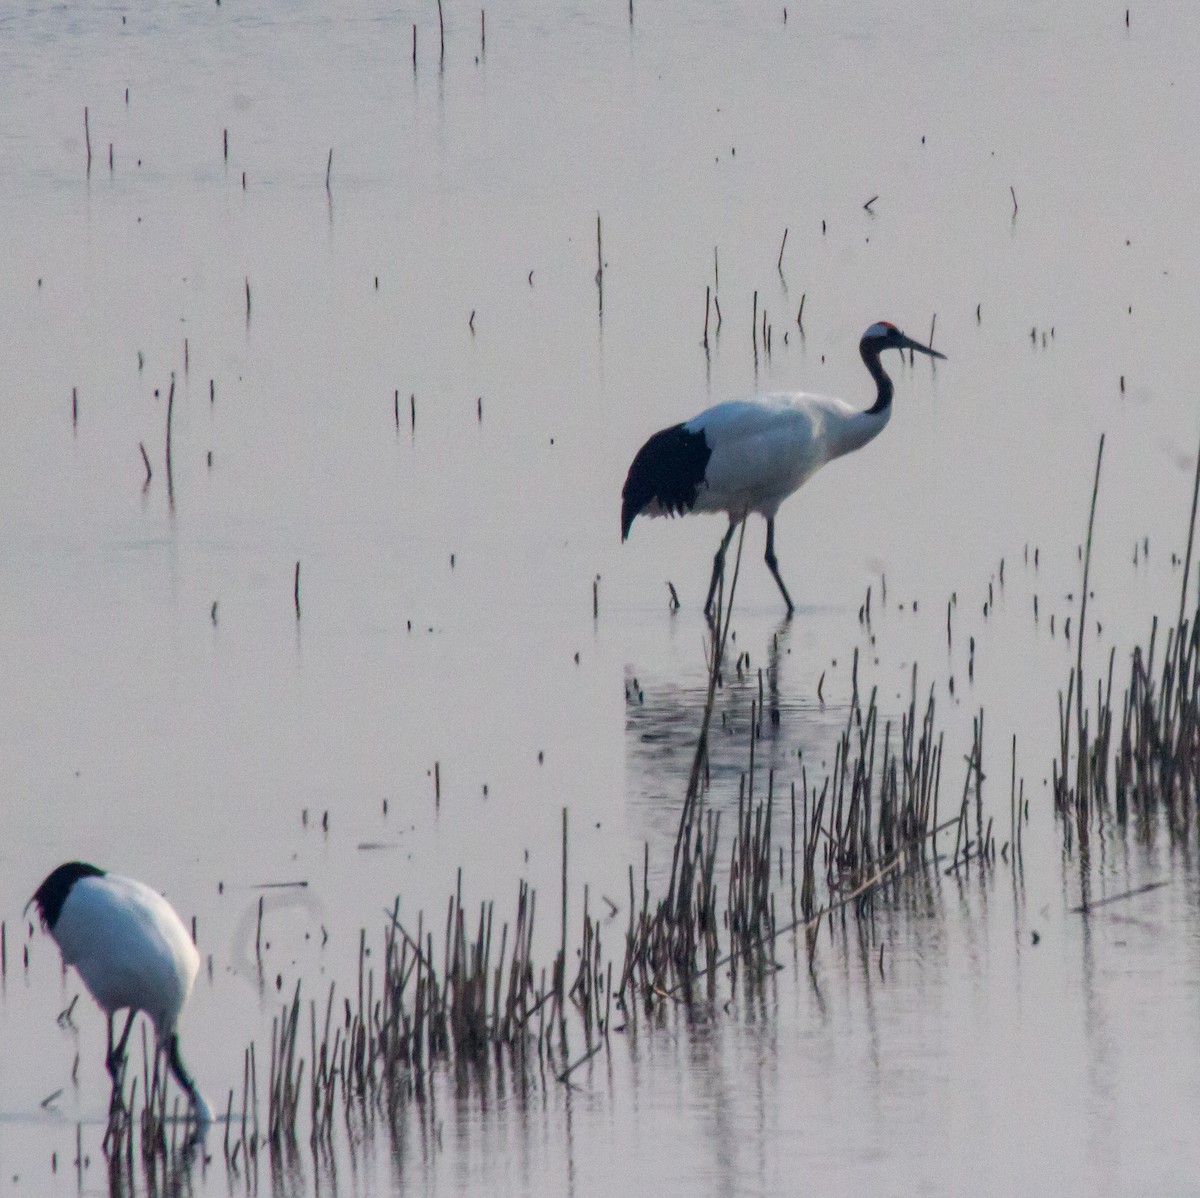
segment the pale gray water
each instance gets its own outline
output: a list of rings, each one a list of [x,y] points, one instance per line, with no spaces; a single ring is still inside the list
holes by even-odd
[[[1061,624],[1074,609],[1097,439],[1108,433],[1094,548],[1091,669],[1144,639],[1152,612],[1174,619],[1197,435],[1191,329],[1197,326],[1194,121],[1200,94],[1188,6],[1097,13],[1090,5],[869,6],[665,7],[518,5],[491,12],[479,62],[479,12],[447,4],[446,64],[438,71],[436,6],[29,4],[0,16],[0,378],[4,381],[0,451],[0,914],[9,929],[9,968],[0,1019],[0,1194],[74,1192],[75,1122],[85,1121],[88,1193],[106,1188],[97,1160],[105,1105],[101,1019],[80,1003],[78,1038],[53,1023],[78,986],[41,935],[20,968],[20,908],[52,865],[81,856],[161,886],[214,958],[185,1020],[184,1045],[213,1104],[240,1083],[243,1047],[270,1032],[272,986],[351,984],[360,927],[379,930],[383,906],[440,912],[462,864],[468,898],[512,902],[521,876],[557,903],[561,807],[571,808],[572,881],[625,903],[627,862],[666,870],[703,690],[701,602],[720,523],[643,521],[618,545],[617,498],[631,454],[654,429],[756,387],[799,387],[867,400],[856,338],[879,317],[934,340],[949,361],[893,367],[897,410],[880,441],[817,477],[779,516],[777,552],[801,613],[788,629],[752,523],[738,596],[737,649],[765,668],[778,632],[780,729],[762,750],[783,784],[831,759],[849,695],[852,652],[893,720],[906,704],[912,662],[937,689],[947,748],[942,803],[957,805],[972,716],[985,707],[986,798],[1006,839],[1010,737],[1031,804],[1022,877],[931,879],[932,893],[878,914],[871,944],[823,937],[810,981],[802,948],[764,992],[690,1028],[681,1015],[580,1070],[578,1092],[540,1081],[527,1100],[440,1097],[438,1136],[371,1137],[337,1164],[341,1191],[609,1193],[621,1186],[700,1192],[1180,1193],[1194,1188],[1200,1164],[1190,1117],[1199,1095],[1196,872],[1189,852],[1108,841],[1092,859],[1092,896],[1166,878],[1171,885],[1081,919],[1079,862],[1062,860],[1048,789],[1060,689],[1075,655]],[[755,675],[729,692],[712,802],[733,805]],[[255,884],[306,879],[309,889],[272,894],[268,992],[259,996],[253,963]],[[717,246],[723,327],[707,359],[699,343]],[[773,326],[771,358],[751,352],[753,291]],[[168,507],[163,440],[172,371],[174,508]],[[304,1153],[289,1190],[328,1188]],[[596,212],[603,220],[603,319],[594,281]],[[220,1151],[195,1189],[228,1192]],[[872,587],[874,647],[856,613]],[[301,618],[291,607],[295,561],[301,560]],[[84,105],[95,157],[85,176]],[[667,614],[667,577],[686,603]],[[142,441],[155,474],[143,493]],[[958,597],[951,651],[944,616]]]

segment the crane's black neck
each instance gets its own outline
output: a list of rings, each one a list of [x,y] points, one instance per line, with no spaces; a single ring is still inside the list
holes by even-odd
[[[58,867],[46,878],[30,900],[30,904],[35,906],[40,918],[48,930],[53,931],[69,894],[75,883],[83,878],[104,876],[104,871],[87,863],[69,862]]]
[[[865,365],[877,383],[877,397],[872,407],[867,410],[871,415],[883,415],[889,410],[893,396],[893,382],[880,364],[878,349],[868,346],[864,343],[859,349]]]

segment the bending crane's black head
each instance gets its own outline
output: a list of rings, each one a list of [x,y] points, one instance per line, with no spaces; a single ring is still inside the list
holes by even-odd
[[[86,863],[68,862],[53,870],[35,892],[26,908],[32,905],[36,907],[40,920],[47,929],[52,932],[57,922],[63,906],[75,882],[82,878],[103,876],[105,871]]]
[[[871,325],[864,333],[860,343],[860,351],[865,359],[868,355],[875,357],[886,349],[906,349],[918,351],[937,359],[944,359],[945,355],[910,338],[890,322],[882,321]]]

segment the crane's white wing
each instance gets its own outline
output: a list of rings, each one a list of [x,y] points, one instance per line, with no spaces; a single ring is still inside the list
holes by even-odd
[[[707,410],[686,424],[688,431],[702,431],[712,451],[694,511],[729,511],[735,515],[756,512],[772,519],[780,504],[825,463],[844,452],[845,430],[857,413],[839,399],[804,394],[770,394],[747,400],[728,401]]]

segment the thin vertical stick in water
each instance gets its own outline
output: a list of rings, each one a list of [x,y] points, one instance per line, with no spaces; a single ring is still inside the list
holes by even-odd
[[[298,559],[295,564],[294,579],[294,605],[296,618],[299,620],[301,615],[300,600],[300,562]]]
[[[1013,852],[1013,863],[1015,867],[1016,853],[1017,825],[1016,790],[1016,733],[1012,737],[1012,751],[1010,785],[1010,846]]]
[[[777,271],[782,275],[782,260],[788,234],[788,229],[785,227],[777,262]]]
[[[597,212],[597,255],[598,267],[596,277],[597,284],[600,285],[602,281],[603,269],[601,215],[601,214]]]
[[[86,168],[89,177],[92,163],[92,154],[90,138],[90,131],[88,107],[86,105],[84,109],[85,131],[86,159],[87,164]]]
[[[1197,501],[1200,496],[1200,451],[1198,451],[1196,471],[1194,482],[1193,497],[1189,525],[1189,532],[1186,550],[1181,591],[1179,614],[1177,626],[1182,629],[1188,587],[1197,511]]]
[[[568,898],[568,809],[565,805],[562,811],[562,914],[561,939],[561,954],[562,968],[565,972],[566,957],[565,955],[567,936]]]
[[[442,0],[437,0],[439,21],[440,49],[440,63],[444,65],[444,22]]]
[[[757,304],[758,294],[756,289],[753,294],[752,321],[752,343],[755,353],[757,357]]]
[[[412,64],[415,73],[417,62],[417,25],[413,23],[412,30]]]
[[[327,193],[330,193],[331,187],[331,171],[333,152],[332,146],[329,151],[327,162],[327,168],[325,181],[325,185]]]
[[[1010,192],[1013,202],[1012,216],[1015,219],[1018,209],[1018,205],[1014,187],[1010,184]]]
[[[1081,779],[1086,757],[1084,738],[1082,657],[1088,593],[1090,562],[1095,512],[1105,435],[1102,434],[1099,442],[1090,511],[1084,563],[1083,586],[1081,598],[1079,625],[1080,631],[1077,637],[1076,690],[1079,772]],[[1080,802],[1084,801],[1084,795],[1077,795]]]
[[[251,291],[248,276],[245,276],[246,319],[248,325],[249,324],[251,313]]]
[[[146,477],[144,487],[148,487],[150,483],[152,475],[151,465],[143,443],[139,441],[139,449],[141,453],[146,473]]]
[[[481,57],[485,56],[486,48],[486,17],[485,10],[481,8]]]
[[[168,401],[168,406],[166,422],[166,437],[165,454],[169,504],[173,507],[172,443],[172,427],[173,405],[175,389],[175,380],[174,373],[172,373]]]
[[[78,410],[77,387],[72,387],[72,419],[73,429],[77,427]]]

